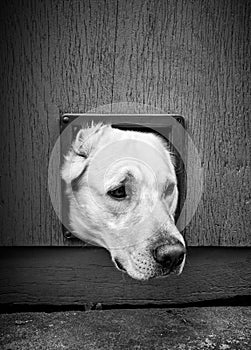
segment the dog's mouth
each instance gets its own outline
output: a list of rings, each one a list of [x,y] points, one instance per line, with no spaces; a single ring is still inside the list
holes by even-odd
[[[134,266],[133,270],[134,272],[130,271],[130,269],[128,270],[124,267],[121,261],[117,257],[113,259],[113,261],[118,270],[128,274],[130,276],[135,279],[143,280],[147,280],[157,278],[164,278],[168,276],[169,275],[180,275],[183,269],[184,261],[174,268],[167,268],[162,266],[156,265],[156,266],[150,273],[149,269],[147,272],[142,270],[136,266]],[[185,260],[185,255],[184,258]]]
[[[169,275],[179,275],[181,274],[181,270],[179,266],[178,268],[172,269],[160,269],[162,270],[153,277],[155,278],[163,278]]]
[[[122,264],[116,257],[114,260],[114,262],[115,264],[118,269],[124,272],[127,272],[123,265]]]

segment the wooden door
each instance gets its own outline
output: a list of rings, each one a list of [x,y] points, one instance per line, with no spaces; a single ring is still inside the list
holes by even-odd
[[[186,230],[186,239],[189,246],[249,247],[251,243],[250,234],[250,208],[251,204],[250,183],[250,84],[250,2],[246,0],[195,1],[175,0],[145,0],[33,1],[4,1],[1,7],[1,48],[0,52],[1,88],[1,140],[0,245],[5,246],[63,246],[72,244],[64,241],[60,223],[53,210],[49,197],[47,179],[50,154],[59,135],[59,117],[65,113],[84,113],[93,109],[114,113],[113,107],[122,102],[134,105],[148,105],[150,112],[154,109],[185,116],[187,129],[198,149],[204,171],[204,186],[202,199],[195,215]]]

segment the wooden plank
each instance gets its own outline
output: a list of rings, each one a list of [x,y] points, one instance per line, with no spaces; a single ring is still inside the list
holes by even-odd
[[[44,248],[40,247],[18,248],[0,248],[0,303],[63,305],[78,305],[82,307],[99,303],[107,306],[127,304],[131,305],[164,304],[174,304],[224,299],[251,295],[251,248],[190,248],[188,258],[183,274],[179,276],[171,276],[167,278],[151,280],[146,282],[136,281],[116,270],[111,261],[109,255],[105,250],[97,248],[88,248],[52,247]]]
[[[204,169],[204,194],[196,215],[187,230],[186,239],[190,245],[251,246],[250,225],[250,147],[249,100],[250,46],[249,42],[250,24],[250,2],[230,0],[210,1],[202,0],[171,0],[85,1],[35,2],[30,0],[24,3],[5,1],[1,3],[1,27],[0,74],[3,88],[1,95],[0,161],[1,165],[0,214],[0,244],[5,245],[64,245],[60,224],[52,208],[47,190],[47,172],[50,153],[59,134],[59,113],[96,111],[101,112],[147,112],[162,111],[181,114],[186,118],[188,129],[199,151]],[[194,161],[191,154],[189,161]]]
[[[63,243],[60,224],[51,206],[47,187],[47,175],[50,153],[59,134],[59,118],[61,110],[83,112],[95,105],[111,102],[113,81],[112,76],[114,64],[113,60],[116,10],[115,1],[77,1],[71,2],[67,1],[53,2],[48,0],[41,2],[28,1],[23,2],[1,2],[1,38],[0,65],[3,90],[1,94],[1,145],[0,154],[1,174],[0,241],[2,245],[55,245]]]
[[[204,188],[203,199],[193,220],[186,231],[186,239],[192,245],[223,245],[227,246],[251,244],[250,228],[251,224],[250,211],[251,207],[250,192],[251,183],[250,164],[250,104],[249,100],[250,80],[250,41],[247,36],[250,31],[250,1],[221,0],[217,1],[187,1],[183,0],[159,1],[134,1],[119,1],[119,17],[117,33],[114,85],[114,102],[125,101],[134,101],[154,106],[167,112],[181,114],[186,118],[188,130],[198,148],[204,170]],[[193,162],[193,155],[188,153],[188,162]]]

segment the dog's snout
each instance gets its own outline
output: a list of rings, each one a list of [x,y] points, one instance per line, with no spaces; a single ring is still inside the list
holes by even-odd
[[[154,251],[153,255],[155,260],[165,268],[167,268],[171,270],[173,270],[179,266],[183,261],[185,254],[185,248],[181,243],[177,243],[173,245],[164,244],[166,245],[164,245],[158,246]]]

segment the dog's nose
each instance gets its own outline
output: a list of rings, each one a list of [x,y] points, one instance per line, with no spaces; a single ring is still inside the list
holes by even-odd
[[[155,260],[165,268],[172,270],[178,267],[183,261],[186,251],[184,246],[180,243],[177,243],[173,245],[162,245],[157,247],[154,251],[153,255]]]

